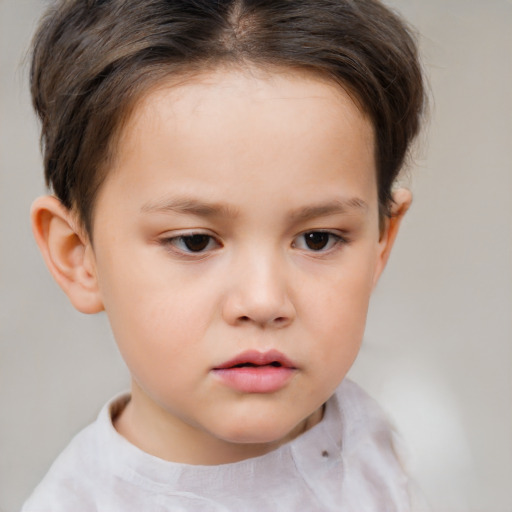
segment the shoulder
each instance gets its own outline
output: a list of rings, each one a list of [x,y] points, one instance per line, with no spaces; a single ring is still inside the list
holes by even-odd
[[[79,503],[83,506],[89,500],[90,474],[93,473],[91,466],[91,457],[96,451],[94,435],[94,424],[86,428],[73,438],[70,443],[54,462],[43,479],[23,506],[22,512],[44,512],[48,511],[57,512],[71,509]]]
[[[402,458],[397,449],[397,445],[401,443],[398,433],[389,418],[377,402],[359,386],[346,378],[338,388],[335,396],[340,413],[343,435],[343,451],[345,456],[354,456],[365,458],[386,455],[396,459],[402,467]]]
[[[102,487],[98,483],[104,481],[108,471],[109,460],[108,441],[105,435],[106,425],[110,420],[110,410],[114,401],[112,401],[103,408],[97,420],[77,434],[54,462],[43,479],[22,507],[22,512],[67,512],[71,510],[82,511],[96,510],[95,503],[98,491]]]
[[[387,416],[375,400],[371,397],[356,384],[345,379],[336,392],[342,427],[342,456],[344,464],[344,480],[352,495],[359,499],[370,499],[381,504],[379,510],[411,511],[411,484],[405,462],[403,445],[397,432]],[[375,510],[369,506],[368,510]]]
[[[389,431],[391,427],[389,419],[379,404],[356,383],[348,379],[344,379],[338,388],[335,395],[342,418],[345,434],[351,437],[361,435],[365,436],[377,430],[382,430]]]

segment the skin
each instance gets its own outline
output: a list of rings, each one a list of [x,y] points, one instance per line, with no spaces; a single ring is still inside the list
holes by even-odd
[[[395,193],[394,215],[379,232],[373,125],[342,88],[306,74],[222,68],[179,84],[165,83],[150,91],[138,104],[120,139],[116,161],[99,193],[94,211],[93,244],[74,215],[50,195],[36,200],[32,213],[34,233],[50,270],[78,310],[91,313],[106,309],[119,349],[132,375],[132,399],[114,425],[123,436],[146,452],[171,461],[195,464],[222,464],[264,454],[321,421],[322,407],[351,367],[360,347],[371,293],[385,265],[401,219],[411,201],[410,193],[404,189]],[[212,370],[246,350],[267,351],[275,348],[295,363],[293,375],[281,389],[270,393],[246,393],[228,387]],[[312,233],[317,245],[308,243],[307,233]]]

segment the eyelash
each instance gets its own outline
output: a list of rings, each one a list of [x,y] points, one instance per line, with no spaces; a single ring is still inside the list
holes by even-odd
[[[192,255],[193,256],[204,256],[212,250],[212,242],[216,248],[222,247],[222,244],[213,236],[207,233],[197,232],[192,232],[179,235],[172,237],[168,237],[161,240],[160,243],[170,251],[186,256]],[[187,246],[187,241],[192,242],[194,237],[204,238],[201,240],[195,240],[201,245],[201,241],[206,241],[206,245],[201,249],[197,251],[191,250],[189,246]],[[179,244],[183,245],[180,248]]]
[[[197,257],[204,257],[213,250],[222,247],[222,243],[217,240],[214,236],[207,233],[197,232],[192,232],[171,237],[167,237],[160,240],[160,244],[170,251],[179,255]],[[321,254],[328,253],[350,243],[348,239],[340,234],[329,231],[317,230],[311,230],[302,233],[295,237],[292,243],[292,248],[297,248],[315,254]],[[327,235],[328,238],[326,244],[327,248],[323,247],[316,249],[308,247],[298,247],[297,240],[302,239],[305,246],[308,246],[308,241],[304,238],[308,235],[315,236],[323,236]],[[187,242],[194,242],[193,238],[196,238],[195,242],[199,243],[200,250],[192,250],[190,246]],[[314,239],[310,237],[309,241],[314,242]],[[214,247],[210,247],[213,243]]]
[[[343,235],[329,231],[319,230],[311,230],[302,233],[295,238],[292,247],[297,247],[296,242],[297,239],[303,239],[305,244],[307,245],[307,242],[305,238],[308,235],[319,235],[323,236],[327,235],[328,239],[327,244],[330,244],[328,248],[323,247],[317,250],[310,248],[312,247],[302,249],[306,251],[319,254],[328,253],[349,243],[349,241],[347,237]],[[311,237],[309,241],[314,241]]]

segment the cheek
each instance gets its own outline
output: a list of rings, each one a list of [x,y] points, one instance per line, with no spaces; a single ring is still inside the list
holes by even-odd
[[[146,392],[151,392],[169,390],[169,383],[172,382],[172,389],[185,393],[194,385],[193,380],[197,375],[189,372],[191,368],[207,368],[203,358],[206,356],[202,343],[206,329],[204,318],[205,311],[201,311],[201,305],[197,300],[193,303],[181,295],[174,295],[172,289],[167,289],[164,294],[160,288],[147,295],[138,295],[134,304],[118,303],[115,311],[108,311],[111,326],[120,352],[132,376]]]
[[[132,258],[132,264],[124,265],[119,262],[115,265],[105,265],[99,268],[105,278],[101,281],[105,309],[108,315],[112,330],[120,351],[133,374],[151,372],[154,367],[164,365],[170,370],[174,361],[179,360],[184,363],[193,357],[198,343],[202,338],[209,320],[215,313],[215,301],[211,287],[202,286],[198,279],[184,285],[183,278],[155,265],[142,265],[140,259]]]
[[[363,255],[356,255],[334,272],[322,279],[317,279],[311,283],[311,289],[314,289],[309,298],[303,302],[302,307],[305,312],[309,331],[317,334],[319,345],[323,342],[324,350],[317,346],[318,353],[322,358],[322,364],[330,365],[335,363],[342,366],[346,362],[352,363],[358,351],[363,337],[373,280],[373,259],[369,256]]]

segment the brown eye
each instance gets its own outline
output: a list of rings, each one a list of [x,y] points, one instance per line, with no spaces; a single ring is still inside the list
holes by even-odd
[[[211,236],[204,234],[196,234],[192,235],[179,237],[183,245],[188,251],[193,252],[200,252],[206,249],[210,244],[212,240]]]
[[[304,240],[307,247],[311,250],[315,251],[319,251],[325,249],[329,243],[332,235],[326,232],[311,232],[303,234]]]
[[[180,235],[167,237],[160,239],[160,244],[170,253],[178,256],[187,257],[187,255],[190,257],[199,257],[208,256],[210,252],[212,252],[222,247],[222,243],[212,235],[206,233],[196,232],[197,233],[192,232]]]
[[[305,251],[314,252],[327,252],[339,246],[341,247],[349,242],[348,240],[342,235],[329,231],[308,231],[310,232],[305,232],[297,236],[292,243],[292,247]]]

